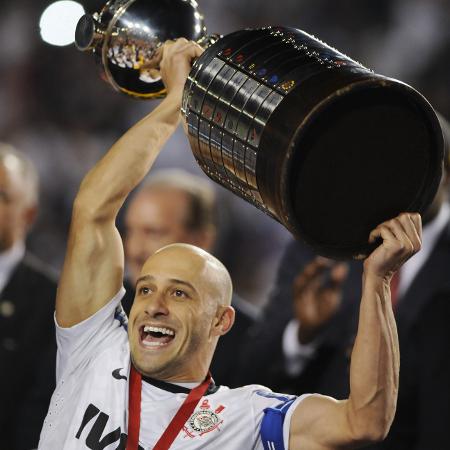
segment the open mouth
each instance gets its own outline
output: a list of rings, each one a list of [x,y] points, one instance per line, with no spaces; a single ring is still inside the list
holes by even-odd
[[[146,325],[140,327],[140,340],[142,345],[146,347],[152,348],[165,346],[169,344],[175,337],[175,333],[172,329],[164,327],[159,327]]]

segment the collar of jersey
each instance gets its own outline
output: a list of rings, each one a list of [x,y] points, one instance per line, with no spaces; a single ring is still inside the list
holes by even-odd
[[[183,393],[188,394],[192,391],[189,388],[175,384],[159,380],[146,376],[142,375],[142,380],[147,383],[152,385],[160,389],[173,393]],[[205,394],[206,395],[215,394],[213,393],[217,392],[220,386],[216,385],[212,379],[211,382]]]

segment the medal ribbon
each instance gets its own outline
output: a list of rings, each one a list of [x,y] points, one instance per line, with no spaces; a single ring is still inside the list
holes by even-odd
[[[206,392],[211,382],[211,374],[209,373],[202,383],[190,391],[183,403],[152,450],[168,450],[190,416],[191,416],[199,402]],[[127,445],[126,450],[138,450],[140,424],[141,402],[142,376],[131,364],[129,391],[129,416]]]

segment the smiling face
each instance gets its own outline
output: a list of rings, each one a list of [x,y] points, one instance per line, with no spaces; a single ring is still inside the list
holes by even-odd
[[[132,360],[136,368],[143,374],[165,381],[201,381],[207,373],[218,338],[230,329],[234,320],[234,310],[230,307],[231,291],[231,283],[228,273],[221,263],[204,251],[190,245],[176,244],[164,248],[149,258],[143,267],[136,286],[136,294],[129,320],[129,337]]]

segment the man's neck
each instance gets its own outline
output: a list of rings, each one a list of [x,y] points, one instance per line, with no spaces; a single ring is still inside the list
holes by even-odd
[[[197,382],[179,382],[173,381],[169,382],[160,380],[150,377],[144,376],[143,374],[142,379],[143,381],[158,388],[171,392],[176,393],[188,393],[192,389],[196,387],[201,383]]]

